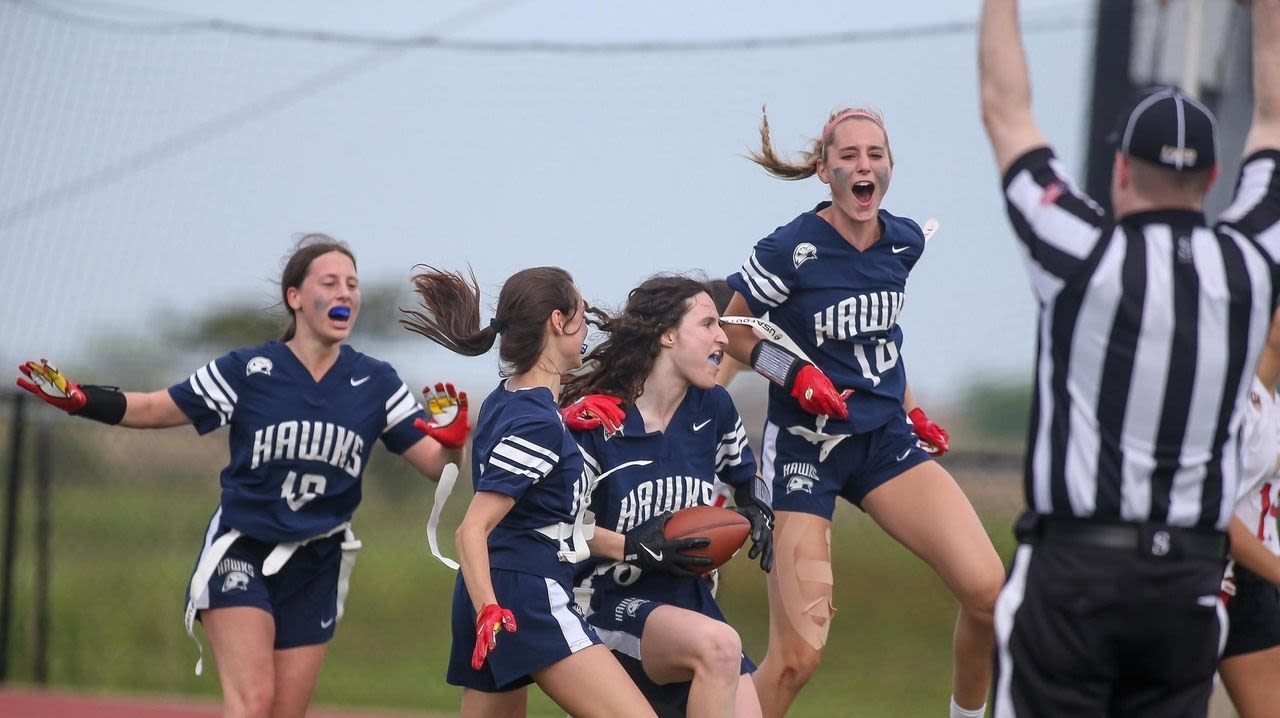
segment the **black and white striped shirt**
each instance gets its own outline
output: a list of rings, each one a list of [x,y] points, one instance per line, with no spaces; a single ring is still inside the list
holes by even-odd
[[[1276,268],[1280,258],[1280,152],[1268,150],[1253,154],[1244,164],[1234,202],[1211,230],[1202,214],[1179,209],[1132,214],[1118,224],[1105,218],[1100,208],[1078,190],[1048,148],[1038,148],[1017,159],[1003,178],[1009,215],[1022,245],[1040,308],[1034,394],[1024,482],[1028,506],[1039,513],[1225,529],[1232,513],[1240,460],[1241,406],[1268,330],[1276,295]]]

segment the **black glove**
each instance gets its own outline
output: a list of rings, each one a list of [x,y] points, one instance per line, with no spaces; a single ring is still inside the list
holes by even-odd
[[[770,503],[770,493],[760,477],[755,477],[745,485],[735,489],[735,506],[734,510],[746,517],[751,523],[750,538],[753,544],[747,556],[751,559],[759,557],[762,570],[770,572],[773,561],[773,528],[774,516]]]
[[[697,577],[701,575],[694,567],[707,566],[713,563],[709,557],[687,555],[682,550],[704,548],[710,545],[710,538],[698,537],[670,540],[664,536],[664,526],[675,512],[669,511],[649,520],[624,534],[624,561],[633,564],[643,571],[653,569],[661,570],[678,576]]]

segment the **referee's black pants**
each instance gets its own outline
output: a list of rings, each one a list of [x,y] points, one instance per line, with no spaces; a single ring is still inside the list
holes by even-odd
[[[1170,532],[1156,530],[1156,551],[1152,551],[1150,527],[1131,526],[1135,545],[1125,549],[1031,534],[1018,548],[1006,584],[997,601],[995,621],[997,636],[993,705],[996,718],[1120,717],[1133,718],[1203,718],[1207,713],[1213,678],[1227,631],[1226,614],[1218,597],[1226,559],[1203,549],[1189,552]],[[1214,536],[1225,553],[1225,536]]]

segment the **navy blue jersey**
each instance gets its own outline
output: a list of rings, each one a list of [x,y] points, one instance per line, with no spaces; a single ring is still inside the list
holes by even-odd
[[[907,277],[924,250],[924,233],[914,221],[879,210],[883,236],[864,252],[853,247],[817,212],[831,204],[825,201],[759,241],[739,272],[727,278],[728,285],[744,297],[755,316],[768,315],[829,377],[837,390],[855,389],[849,403],[849,420],[831,419],[826,426],[827,433],[863,433],[884,425],[901,410],[906,380],[900,352],[904,334],[896,322],[904,304]],[[803,410],[785,389],[771,385],[769,397],[769,422],[782,426],[813,424],[814,417]]]
[[[411,424],[425,413],[415,397],[389,364],[343,346],[335,364],[318,383],[288,347],[278,342],[234,350],[197,370],[190,378],[169,388],[169,394],[201,434],[229,425],[230,462],[221,474],[221,523],[265,542],[295,541],[319,535],[349,520],[361,500],[361,478],[375,440],[380,438],[393,453],[403,452],[425,436]]]
[[[509,391],[504,380],[484,401],[477,420],[473,441],[472,470],[475,491],[495,491],[515,499],[515,504],[494,529],[488,539],[490,567],[567,580],[570,574],[569,565],[558,560],[559,543],[535,530],[557,524],[572,524],[585,490],[583,460],[576,443],[564,423],[552,392],[546,386]]]
[[[715,504],[715,479],[739,487],[754,479],[756,465],[739,415],[726,389],[717,386],[708,390],[690,387],[664,432],[645,432],[643,416],[633,407],[627,412],[622,431],[606,439],[602,429],[575,434],[582,450],[588,477],[593,478],[628,461],[649,460],[651,465],[625,468],[603,479],[593,490],[590,506],[598,526],[623,534],[662,512]],[[639,569],[629,564],[602,559],[591,559],[575,567],[576,584],[604,592],[620,590],[656,598],[668,593],[675,596],[690,580],[662,572],[651,572],[642,578]]]

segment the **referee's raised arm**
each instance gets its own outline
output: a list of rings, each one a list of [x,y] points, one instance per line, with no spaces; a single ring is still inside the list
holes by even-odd
[[[1253,4],[1253,65],[1254,109],[1251,127],[1246,139],[1244,153],[1246,157],[1262,149],[1280,149],[1280,0],[1256,0]]]
[[[1035,122],[1031,110],[1031,91],[1025,55],[1019,32],[1016,0],[990,0],[982,6],[979,39],[979,64],[982,119],[993,149],[1000,172],[1004,173],[1013,161],[1029,150],[1047,144]]]

